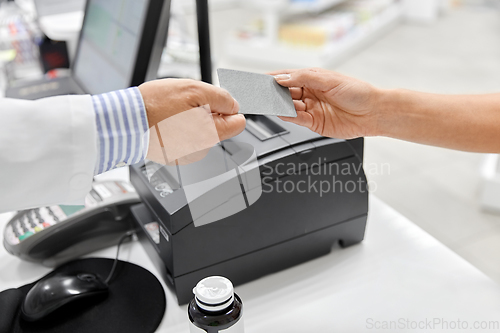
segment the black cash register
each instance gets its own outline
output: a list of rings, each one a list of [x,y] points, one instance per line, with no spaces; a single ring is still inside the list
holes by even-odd
[[[132,207],[133,216],[143,231],[140,235],[141,242],[168,284],[174,291],[180,304],[186,304],[192,297],[192,289],[198,281],[208,276],[219,275],[228,277],[236,286],[329,253],[336,242],[345,247],[363,241],[368,211],[368,195],[366,178],[362,168],[364,139],[344,140],[323,137],[305,128],[268,116],[247,116],[247,129],[229,141],[251,144],[255,150],[262,181],[262,193],[260,199],[245,209],[233,215],[212,223],[195,227],[183,187],[172,183],[173,175],[169,173],[171,169],[156,165],[137,164],[131,167],[131,180],[143,202]]]

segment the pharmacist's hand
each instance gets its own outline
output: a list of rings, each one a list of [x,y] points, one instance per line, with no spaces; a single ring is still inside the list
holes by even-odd
[[[239,105],[226,90],[199,81],[183,79],[162,79],[147,82],[142,84],[138,87],[143,98],[150,128],[154,126],[171,116],[196,108],[209,105],[211,112],[221,142],[242,132],[245,127],[245,116],[238,114],[239,109]]]
[[[246,123],[243,115],[238,114],[239,106],[227,91],[209,84],[193,80],[177,79],[164,79],[147,82],[138,87],[141,93],[146,109],[150,131],[150,143],[147,158],[162,164],[188,164],[202,159],[214,144],[232,137],[243,131]]]
[[[377,113],[375,107],[379,94],[379,90],[367,83],[324,69],[314,68],[310,69],[288,70],[279,71],[271,73],[280,85],[290,88],[291,93],[297,112],[297,118],[279,117],[283,120],[304,126],[321,135],[331,137],[348,139],[357,137],[374,135],[377,131]]]

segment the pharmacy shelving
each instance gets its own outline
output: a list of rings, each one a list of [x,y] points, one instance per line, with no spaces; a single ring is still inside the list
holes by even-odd
[[[347,0],[318,0],[320,1],[312,2],[308,1],[292,2],[291,6],[288,8],[287,13],[290,14],[297,14],[303,12],[317,13],[328,9],[332,7],[342,3]]]
[[[305,1],[290,1],[292,2],[281,0],[263,0],[267,3],[262,5],[262,0],[258,0],[256,1],[245,1],[243,5],[250,7],[261,9],[269,8],[269,4],[272,3],[274,4],[270,6],[276,8],[281,12],[279,14],[282,16],[288,15],[292,15],[304,13],[318,13],[327,10],[349,0],[327,0]]]
[[[281,68],[286,67],[292,68],[309,67],[333,67],[352,56],[357,52],[382,36],[399,24],[402,17],[402,7],[399,2],[395,2],[376,15],[366,22],[360,25],[346,37],[336,42],[331,43],[321,47],[299,47],[280,42],[275,38],[269,38],[269,35],[261,37],[255,37],[248,39],[240,39],[235,33],[228,37],[226,53],[229,61],[243,62],[247,64],[251,63],[256,65],[268,67],[277,67]]]
[[[486,211],[498,214],[500,214],[500,201],[497,199],[500,198],[500,155],[496,154],[487,154],[484,159],[483,166],[481,172],[482,183],[479,200],[482,208]]]

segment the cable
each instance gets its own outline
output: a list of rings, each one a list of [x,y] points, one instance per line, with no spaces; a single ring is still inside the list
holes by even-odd
[[[120,248],[123,242],[128,238],[132,236],[136,233],[136,230],[132,230],[123,235],[120,239],[117,246],[117,251],[115,259],[113,263],[113,265],[109,274],[105,281],[106,286],[107,285],[113,276],[114,273],[118,262],[119,252],[120,252]]]

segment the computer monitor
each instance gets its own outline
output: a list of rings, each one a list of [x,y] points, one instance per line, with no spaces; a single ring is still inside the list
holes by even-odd
[[[167,34],[170,5],[170,0],[87,0],[84,19],[74,63],[72,67],[72,77],[87,93],[96,94],[138,85],[145,81],[156,78],[156,74]]]

